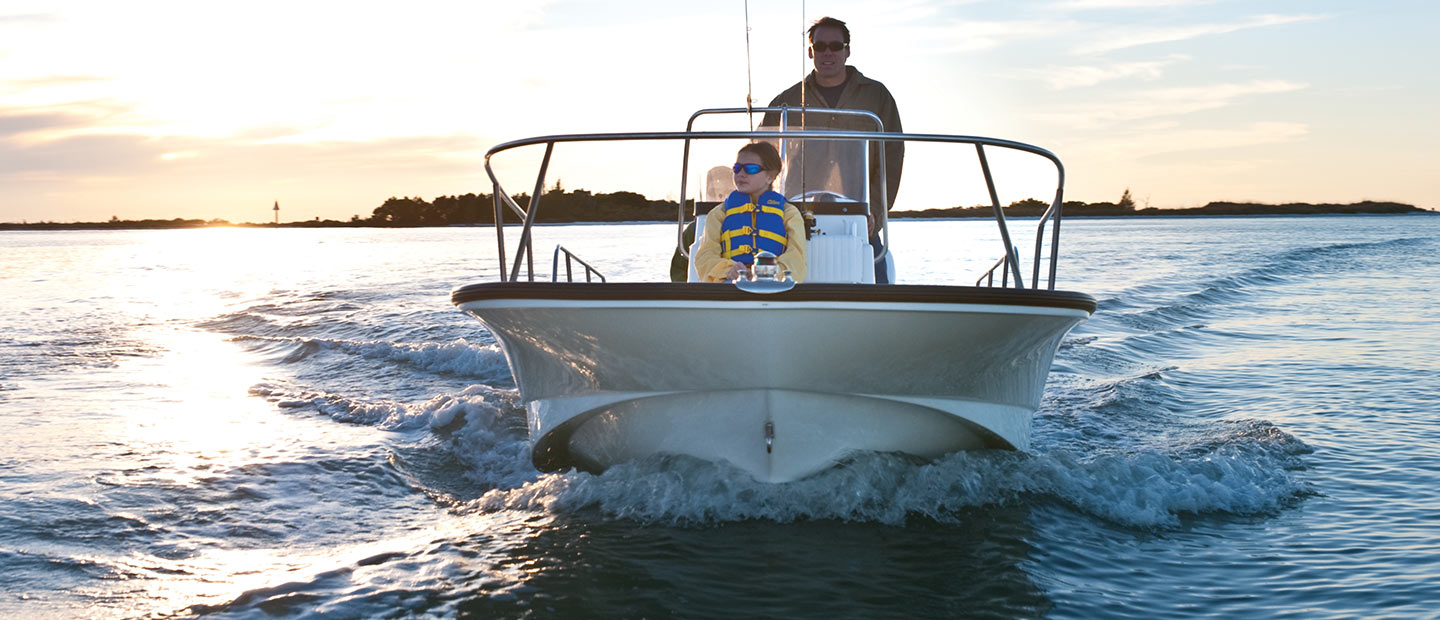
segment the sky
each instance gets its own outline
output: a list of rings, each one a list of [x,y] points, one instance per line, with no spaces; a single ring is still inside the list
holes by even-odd
[[[1307,202],[1397,201],[1440,210],[1440,3],[1433,0],[987,0],[918,1],[718,0],[712,2],[415,0],[409,2],[0,0],[0,222],[170,218],[270,221],[277,201],[284,221],[365,217],[392,195],[425,198],[492,191],[483,167],[486,150],[500,142],[539,135],[605,131],[678,131],[697,109],[764,104],[809,71],[802,40],[808,23],[826,14],[847,21],[852,33],[851,65],[885,84],[897,100],[906,132],[991,136],[1045,147],[1064,160],[1067,200],[1116,201],[1127,188],[1140,206],[1183,209],[1212,201]],[[567,189],[628,190],[673,200],[678,193],[678,163],[587,154],[573,156],[556,176]],[[953,164],[913,149],[896,209],[942,208],[982,202],[951,185]],[[501,173],[511,193],[527,191],[534,177],[515,173]],[[1006,202],[1035,193],[1024,187],[1002,195]]]

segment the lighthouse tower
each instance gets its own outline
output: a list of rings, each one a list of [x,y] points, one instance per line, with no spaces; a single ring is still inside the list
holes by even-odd
[[[275,201],[273,209],[275,218],[274,222],[277,226],[279,222],[279,214],[280,208],[278,205],[278,201],[279,200]]]

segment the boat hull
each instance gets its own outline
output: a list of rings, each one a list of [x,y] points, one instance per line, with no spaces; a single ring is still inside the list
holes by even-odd
[[[995,448],[1028,449],[1031,417],[1038,407],[1053,356],[1064,334],[1094,311],[1094,300],[1078,293],[922,286],[800,285],[785,293],[759,296],[742,292],[729,285],[488,283],[455,289],[452,298],[458,307],[482,321],[502,345],[527,411],[537,467],[545,471],[576,467],[593,471],[652,454],[671,453],[730,463],[761,480],[779,482],[802,478],[827,468],[857,451],[899,452],[930,459],[960,449]]]

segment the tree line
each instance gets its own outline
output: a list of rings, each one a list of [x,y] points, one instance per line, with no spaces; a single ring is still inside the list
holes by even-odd
[[[492,194],[471,193],[455,196],[441,196],[429,201],[419,197],[390,197],[365,218],[355,214],[346,222],[320,219],[281,223],[280,227],[420,227],[466,225],[494,225],[495,212]],[[1403,203],[1367,201],[1347,204],[1290,203],[1277,205],[1252,203],[1212,202],[1197,208],[1167,209],[1137,206],[1127,189],[1117,202],[1065,201],[1062,206],[1065,217],[1122,216],[1377,214],[1436,213]],[[555,186],[541,195],[536,221],[542,223],[641,221],[675,221],[677,202],[670,200],[652,200],[634,192],[593,193],[583,189],[566,192],[558,181]],[[0,223],[0,230],[32,229],[157,228],[191,228],[238,225],[221,219],[125,220],[113,216],[109,222],[71,223]],[[986,218],[995,216],[992,205],[891,212],[891,218]],[[1034,217],[1042,215],[1051,203],[1028,197],[1003,207],[1006,217]],[[520,224],[522,218],[507,206],[502,206],[501,214],[505,224]],[[520,208],[529,209],[530,197],[523,193],[511,197]],[[239,224],[243,226],[270,227],[271,223]]]
[[[668,200],[652,200],[634,192],[593,193],[587,190],[566,191],[558,184],[540,196],[540,207],[536,214],[536,221],[544,223],[579,222],[651,221],[675,220],[677,202]],[[496,222],[493,195],[471,193],[458,196],[442,196],[429,201],[416,197],[390,197],[367,218],[354,217],[350,222],[361,225],[406,227],[487,224],[492,225]],[[501,216],[505,223],[520,223],[522,218],[506,205],[502,205]],[[531,201],[529,195],[523,193],[511,196],[518,206],[528,210]]]
[[[1117,202],[1064,201],[1062,212],[1066,217],[1160,215],[1235,215],[1376,214],[1424,213],[1428,211],[1403,203],[1367,201],[1347,204],[1288,203],[1276,205],[1255,203],[1211,202],[1197,208],[1165,209],[1137,205],[1127,188]],[[544,223],[633,221],[675,221],[677,202],[669,200],[651,200],[637,193],[626,191],[596,194],[585,190],[565,191],[557,181],[555,187],[542,195],[536,221]],[[389,198],[369,218],[352,220],[360,225],[381,226],[436,226],[466,224],[494,224],[494,210],[491,194],[466,194],[462,196],[443,196],[429,202],[416,198]],[[947,218],[994,217],[994,208],[988,205],[891,212],[891,218]],[[1032,197],[1010,203],[1002,209],[1007,217],[1039,217],[1051,204]],[[520,217],[505,207],[501,212],[506,223],[521,223]],[[518,205],[528,209],[529,196],[521,194],[512,197]]]

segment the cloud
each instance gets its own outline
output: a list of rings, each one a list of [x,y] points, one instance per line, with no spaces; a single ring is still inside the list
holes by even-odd
[[[47,106],[101,99],[127,103],[131,112],[125,118],[106,117],[96,130],[222,136],[253,125],[284,123],[319,125],[348,122],[366,138],[439,132],[458,122],[453,115],[440,118],[434,107],[468,105],[467,118],[472,120],[488,111],[474,108],[500,99],[489,95],[506,87],[510,65],[525,65],[525,30],[539,24],[549,3],[490,0],[448,3],[422,2],[398,12],[367,4],[305,3],[257,0],[242,8],[221,4],[158,0],[140,12],[119,3],[59,3],[54,17],[26,16],[24,23],[44,21],[43,27],[0,28],[0,106]]]
[[[179,171],[189,173],[234,171],[238,174],[259,172],[265,179],[299,177],[336,170],[424,171],[474,165],[458,163],[462,155],[480,150],[473,138],[465,136],[421,136],[378,140],[321,142],[301,144],[226,138],[186,137],[158,137],[136,134],[106,133],[73,135],[27,145],[0,141],[0,178],[50,176],[164,175]],[[170,162],[183,161],[183,168]]]
[[[867,29],[889,26],[908,26],[925,24],[932,21],[954,6],[969,4],[975,0],[956,2],[936,2],[932,0],[915,0],[893,1],[881,5],[865,3],[847,8],[844,13],[835,16],[846,21],[849,28],[854,30],[858,27]],[[808,21],[814,21],[825,14],[807,15]]]
[[[1307,88],[1306,84],[1277,80],[1257,80],[1246,83],[1158,89],[1131,93],[1124,96],[1054,107],[1051,111],[1039,113],[1034,118],[1074,129],[1096,129],[1143,120],[1185,115],[1200,111],[1216,109],[1232,105],[1240,98],[1256,95],[1290,92]]]
[[[83,126],[88,121],[85,117],[54,111],[24,111],[6,112],[0,111],[0,141],[10,139],[27,134],[58,129],[63,129]]]
[[[1051,4],[1050,9],[1063,10],[1120,9],[1133,8],[1140,9],[1151,8],[1213,4],[1218,0],[1061,0]]]
[[[1152,133],[1110,143],[1108,147],[1117,149],[1134,159],[1152,158],[1158,156],[1186,152],[1235,149],[1262,145],[1292,142],[1309,134],[1308,124],[1292,122],[1255,122],[1246,127],[1238,129],[1178,129],[1171,131]],[[1193,164],[1193,160],[1185,159],[1186,165]]]
[[[1303,123],[1281,122],[1257,122],[1242,126],[1223,128],[1177,128],[1154,130],[1135,130],[1122,135],[1109,135],[1077,145],[1070,150],[1074,164],[1071,168],[1075,184],[1066,189],[1070,195],[1104,194],[1124,186],[1135,188],[1139,197],[1158,191],[1156,206],[1196,206],[1205,202],[1239,194],[1253,200],[1266,196],[1283,200],[1301,200],[1313,190],[1313,183],[1296,195],[1297,184],[1277,183],[1277,176],[1294,170],[1296,166],[1274,150],[1258,148],[1297,142],[1309,135],[1311,129]],[[1252,194],[1248,186],[1264,188],[1269,194]]]
[[[53,15],[41,13],[30,13],[28,14],[18,14],[0,15],[0,26],[8,26],[17,25],[22,26],[39,23],[45,23],[54,21],[55,19]]]
[[[1259,15],[1235,23],[1202,24],[1172,27],[1146,28],[1135,26],[1114,27],[1101,30],[1093,41],[1074,48],[1073,52],[1077,54],[1100,54],[1139,46],[1188,40],[1210,35],[1224,34],[1237,31],[1324,19],[1323,15]]]
[[[1190,56],[1175,54],[1162,60],[1114,63],[1107,65],[1053,66],[1026,71],[1025,73],[1039,78],[1055,89],[1060,90],[1071,88],[1093,86],[1105,82],[1135,78],[1146,80],[1159,79],[1163,74],[1165,68],[1179,62],[1190,60]]]
[[[1069,34],[1080,29],[1080,25],[1072,22],[1045,20],[994,20],[990,21],[959,19],[944,24],[906,28],[904,40],[895,43],[922,50],[924,54],[958,53],[992,49],[1027,41],[1044,40]]]
[[[158,156],[160,147],[155,146],[155,140],[139,136],[110,134],[94,134],[68,137],[26,146],[0,144],[0,174],[0,180],[13,177],[56,178],[72,176],[100,176],[132,173],[142,168],[145,160]]]
[[[133,131],[134,121],[131,107],[114,101],[102,100],[88,100],[48,106],[0,106],[0,149],[8,145],[12,148],[24,147],[77,135],[97,135]]]
[[[127,217],[219,217],[236,221],[257,221],[269,214],[255,211],[256,205],[280,198],[316,216],[343,219],[353,214],[367,214],[387,196],[411,193],[428,197],[489,190],[480,169],[481,145],[473,136],[458,135],[294,144],[262,139],[285,132],[284,127],[259,129],[245,137],[152,136],[135,133],[65,133],[43,140],[0,139],[0,186],[5,188],[5,199],[0,202],[0,221],[42,220],[87,221],[117,213]],[[62,118],[30,119],[18,115],[5,118],[22,127],[57,127],[73,122]],[[57,214],[55,205],[63,205],[64,214]]]
[[[34,89],[39,89],[105,82],[107,78],[87,75],[46,75],[32,77],[11,79],[0,81],[0,94],[7,95],[21,94]]]

